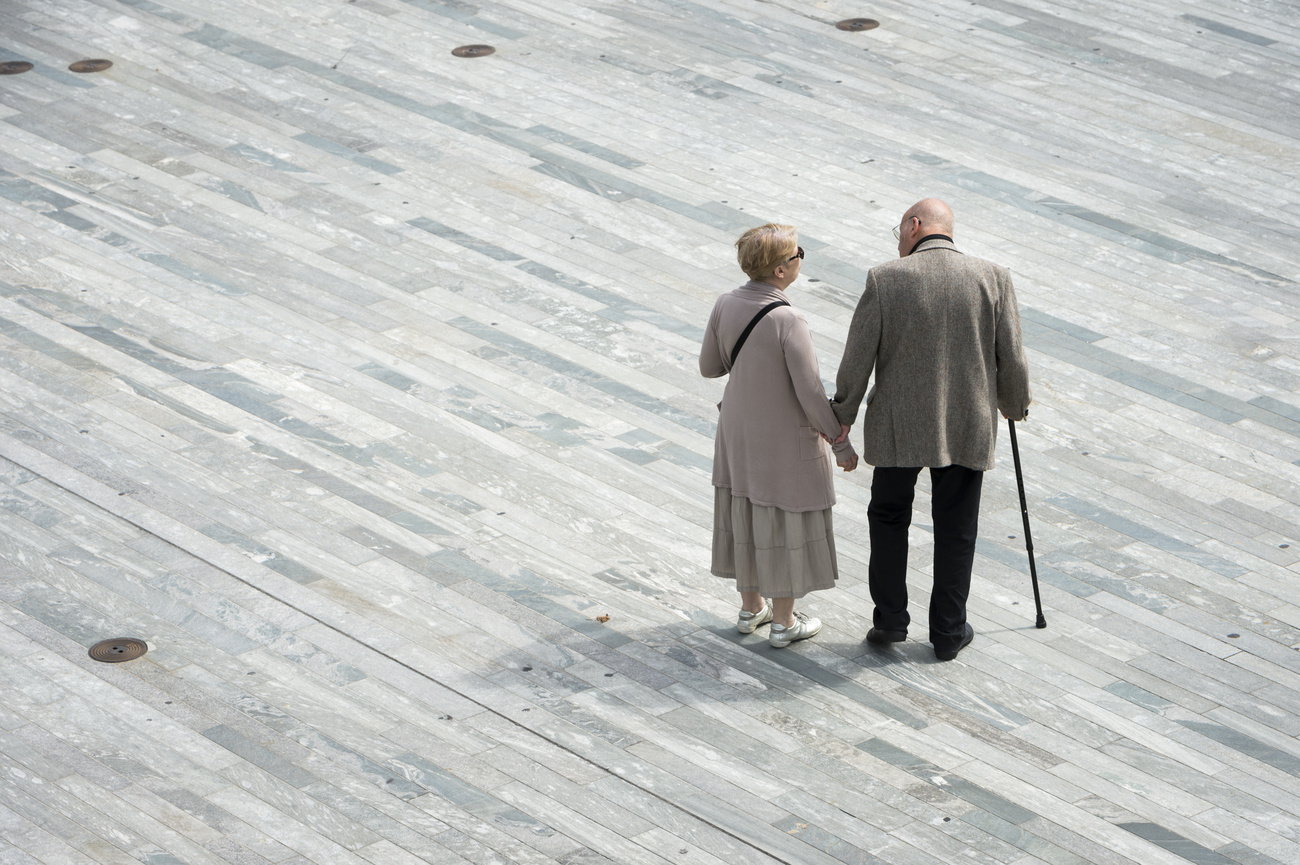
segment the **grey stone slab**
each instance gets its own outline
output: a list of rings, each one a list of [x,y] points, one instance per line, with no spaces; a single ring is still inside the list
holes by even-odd
[[[517,266],[519,269],[588,298],[604,303],[610,310],[598,313],[615,321],[637,320],[649,322],[667,330],[694,340],[703,339],[703,330],[699,326],[685,322],[612,291],[596,287],[538,262],[527,261]]]
[[[955,686],[950,682],[938,680],[910,664],[900,663],[896,655],[884,653],[867,653],[856,658],[858,663],[907,687],[908,691],[924,695],[928,700],[914,698],[906,691],[899,694],[915,705],[940,703],[977,722],[982,730],[989,728],[1009,732],[1031,722],[1028,718],[998,701],[977,697],[968,689]],[[961,725],[969,722],[955,720],[954,715],[950,714],[947,722]],[[932,712],[927,712],[925,717],[932,717]]]
[[[347,146],[308,132],[297,134],[296,139],[381,174],[392,175],[400,173],[402,169],[378,159],[359,153]]]
[[[1280,861],[1257,851],[1242,843],[1233,841],[1214,851],[1241,865],[1283,865]]]
[[[316,782],[317,778],[309,772],[280,757],[224,725],[219,725],[203,731],[204,736],[241,757],[245,760],[296,787],[303,787]]]
[[[1209,722],[1184,720],[1180,719],[1179,723],[1185,727],[1290,774],[1300,777],[1300,757],[1287,753],[1227,726]]]
[[[1276,40],[1240,29],[1215,20],[1189,14],[1182,14],[1180,18],[1191,23],[1217,33],[1257,45],[1266,46],[1275,44]]]
[[[446,851],[434,841],[396,819],[329,784],[322,783],[308,786],[302,790],[359,825],[399,845],[405,850],[432,861],[437,861],[437,857],[446,855]],[[425,792],[421,787],[421,795]]]
[[[116,633],[112,622],[84,605],[63,597],[38,598],[27,595],[12,603],[14,608],[39,621],[71,640],[88,648],[103,639],[105,634]]]
[[[557,143],[563,144],[574,149],[597,157],[605,161],[610,162],[624,168],[637,168],[645,165],[642,161],[629,157],[583,139],[549,127],[544,125],[536,125],[527,129],[528,132]]]
[[[611,648],[616,648],[629,642],[629,638],[597,621],[560,604],[530,586],[495,573],[454,552],[446,551],[432,556],[432,560],[443,569],[441,573],[457,574],[498,591],[520,605],[546,616]],[[453,582],[444,578],[447,583]]]
[[[810,846],[834,857],[841,862],[862,863],[866,865],[879,865],[886,861],[858,848],[820,827],[792,815],[773,824],[774,828],[778,829]]]
[[[418,217],[407,221],[410,225],[451,241],[493,259],[500,261],[518,261],[523,257],[493,244],[482,241],[460,231],[425,217]]]
[[[963,815],[960,819],[1034,856],[1039,860],[1054,865],[1087,865],[1087,860],[1067,850],[1061,848],[1014,824],[987,812],[977,809]]]
[[[800,690],[803,682],[810,682],[829,688],[861,705],[914,728],[922,729],[928,725],[928,721],[913,714],[857,682],[807,658],[796,652],[772,651],[764,641],[743,638],[735,632],[734,626],[729,627],[701,611],[697,613],[697,620],[714,626],[716,635],[725,641],[735,643],[738,650],[750,652],[764,660],[759,664],[741,667],[761,679],[765,678],[761,671],[771,673],[770,663],[787,669],[791,675],[782,682],[782,687],[792,690]],[[693,640],[688,644],[702,648],[713,644]],[[737,658],[731,651],[723,655],[734,664]]]
[[[75,547],[69,547],[50,553],[52,558],[118,595],[130,600],[163,619],[171,622],[209,644],[233,655],[249,651],[258,645],[252,640],[235,632],[151,586],[132,579],[118,569]]]
[[[856,744],[860,749],[907,771],[974,805],[1015,825],[1022,824],[1036,816],[1033,812],[1015,804],[996,794],[951,773],[945,773],[926,761],[878,738],[872,738]]]
[[[0,490],[0,507],[13,513],[43,528],[49,528],[62,521],[63,517],[59,512],[28,496],[17,490]]]
[[[439,504],[452,510],[467,516],[484,510],[484,506],[464,496],[458,494],[426,489],[421,489],[421,494],[431,499]]]
[[[29,346],[77,369],[106,371],[106,368],[54,341],[34,333],[13,322],[0,318],[0,331],[10,338]]]
[[[1147,709],[1157,712],[1161,712],[1173,704],[1161,697],[1128,682],[1116,682],[1106,686],[1106,690]]]
[[[587,172],[547,162],[543,162],[532,167],[534,171],[569,184],[583,191],[617,202],[627,201],[635,197],[631,194],[618,188],[609,188],[617,184],[612,183],[595,171]]]
[[[235,546],[278,574],[283,574],[296,583],[307,584],[322,578],[316,571],[278,553],[274,550],[216,523],[211,523],[199,530],[213,540]]]
[[[1149,841],[1198,865],[1228,865],[1231,860],[1195,842],[1156,824],[1148,823],[1129,822],[1117,824],[1135,835]]]
[[[83,778],[87,778],[107,790],[114,791],[121,790],[128,786],[131,782],[114,771],[89,757],[85,753],[33,723],[14,730],[14,736],[20,739],[32,748],[58,761]]]
[[[617,382],[514,337],[499,332],[467,318],[459,318],[448,322],[453,326],[519,356],[535,362],[562,374],[588,384],[620,400],[693,430],[712,434],[713,424],[621,383]]]
[[[1050,566],[1049,558],[1040,554],[1035,561],[1035,570],[1041,582],[1082,598],[1088,597],[1101,589]],[[1023,573],[1027,578],[1030,574],[1028,558],[1024,551],[1018,551],[981,539],[977,541],[977,554]]]
[[[410,780],[425,787],[467,811],[506,830],[521,830],[540,837],[552,837],[556,832],[548,825],[413,754],[406,754],[394,759],[391,764],[400,771]]]
[[[453,20],[461,24],[508,39],[520,39],[527,35],[527,32],[515,29],[477,14],[479,10],[470,5],[457,2],[443,2],[443,0],[401,0],[416,7]]]
[[[1246,569],[1207,553],[1191,545],[1132,520],[1066,494],[1057,494],[1045,500],[1071,512],[1087,518],[1162,550],[1229,577],[1238,577],[1246,573]]]
[[[738,837],[744,837],[746,842],[780,861],[794,861],[805,862],[811,865],[829,865],[842,860],[777,828],[774,824],[785,817],[779,818],[770,825],[750,825],[745,831],[740,828],[746,822],[740,813],[731,805],[711,797],[697,795],[682,803],[693,812],[714,825]]]
[[[246,290],[231,282],[209,273],[205,268],[198,267],[167,254],[149,251],[140,251],[137,256],[142,260],[182,278],[188,282],[205,286],[215,292],[229,296],[242,296],[248,294]]]

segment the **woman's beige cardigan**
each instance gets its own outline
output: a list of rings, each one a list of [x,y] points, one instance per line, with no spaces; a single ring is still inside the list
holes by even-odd
[[[757,312],[771,302],[786,299],[783,291],[767,283],[751,281],[717,299],[706,329],[699,360],[701,375],[712,378],[730,373],[722,401],[716,437],[712,483],[754,503],[796,512],[827,509],[835,504],[831,450],[818,432],[834,439],[841,428],[824,391],[808,325],[801,314],[789,306],[778,307],[762,319],[748,337],[732,370],[729,357],[736,340]],[[853,451],[847,439],[835,448],[838,459],[846,459]]]

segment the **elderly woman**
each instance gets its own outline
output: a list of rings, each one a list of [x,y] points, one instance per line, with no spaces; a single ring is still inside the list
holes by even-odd
[[[794,610],[794,601],[812,591],[833,587],[838,576],[830,509],[835,503],[829,442],[833,440],[836,461],[846,472],[855,469],[858,459],[824,392],[808,324],[785,298],[785,290],[798,278],[804,253],[793,226],[768,224],[746,231],[736,243],[739,265],[751,280],[717,299],[707,326],[699,361],[702,376],[713,378],[729,374],[716,433],[713,478],[715,497],[712,574],[734,580],[743,601],[736,629],[748,634],[770,621],[769,642],[775,649],[817,634],[821,621]]]

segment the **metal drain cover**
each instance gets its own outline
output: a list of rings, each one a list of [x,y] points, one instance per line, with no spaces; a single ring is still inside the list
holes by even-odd
[[[144,655],[148,649],[147,644],[143,641],[133,638],[116,638],[99,642],[90,648],[89,655],[92,659],[107,663],[119,663],[136,659]]]
[[[68,66],[70,71],[78,73],[90,73],[102,71],[109,68],[113,65],[111,61],[104,59],[87,59],[74,62]]]
[[[835,25],[837,29],[848,31],[863,31],[877,28],[880,24],[877,20],[866,18],[851,18],[839,22]]]
[[[26,61],[6,61],[0,63],[0,75],[7,75],[18,74],[29,71],[33,68],[33,64]]]
[[[495,52],[495,47],[488,45],[467,45],[455,48],[452,52],[454,56],[470,58],[485,56],[489,55]]]

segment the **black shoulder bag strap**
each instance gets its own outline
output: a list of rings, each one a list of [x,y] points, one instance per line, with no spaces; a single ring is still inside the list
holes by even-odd
[[[752,331],[759,322],[770,312],[780,306],[790,306],[789,301],[779,300],[771,303],[760,310],[749,323],[739,337],[732,350],[729,363],[734,367],[738,354]]]

